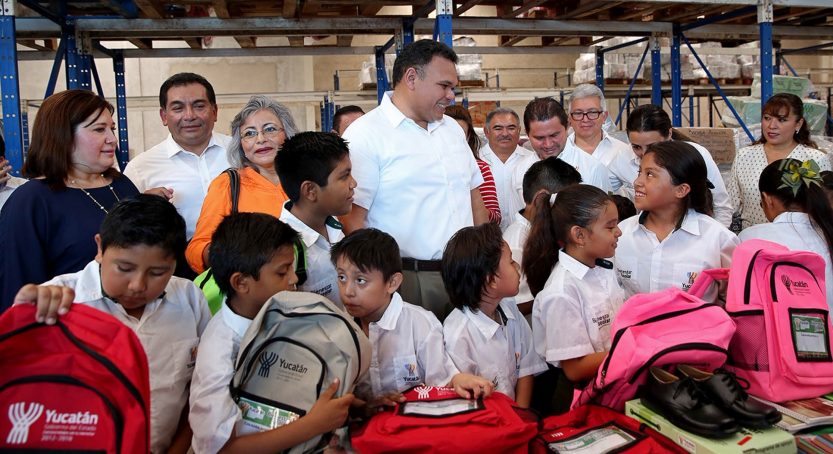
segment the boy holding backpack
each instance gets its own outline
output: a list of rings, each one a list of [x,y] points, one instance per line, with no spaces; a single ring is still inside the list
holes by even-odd
[[[297,280],[294,268],[295,254],[294,245],[299,241],[298,234],[287,225],[272,216],[260,213],[238,213],[226,217],[220,224],[213,235],[209,256],[217,285],[226,296],[221,308],[208,325],[202,338],[200,353],[197,358],[191,390],[189,420],[194,431],[192,447],[197,454],[222,452],[279,452],[341,426],[346,418],[349,407],[353,400],[352,393],[334,399],[339,382],[335,381],[323,390],[319,398],[306,415],[286,425],[261,432],[243,435],[238,432],[242,424],[242,411],[232,398],[229,386],[235,373],[235,365],[243,336],[262,307],[273,295],[285,290],[294,290]]]
[[[30,284],[23,287],[15,298],[14,303],[37,303],[37,321],[54,324],[58,316],[66,314],[74,302],[90,306],[112,315],[136,333],[146,353],[150,373],[151,395],[151,453],[187,452],[191,435],[185,416],[189,382],[194,365],[199,339],[211,317],[203,295],[191,281],[172,276],[176,265],[176,259],[185,249],[185,223],[174,206],[164,199],[153,195],[139,195],[134,198],[122,201],[109,211],[95,239],[99,249],[96,258],[80,272],[58,276],[41,286]]]

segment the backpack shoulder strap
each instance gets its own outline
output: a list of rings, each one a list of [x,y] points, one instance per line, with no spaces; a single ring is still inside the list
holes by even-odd
[[[238,204],[240,188],[240,178],[237,169],[230,168],[225,170],[225,173],[229,176],[230,188],[231,214],[235,214],[238,213]]]

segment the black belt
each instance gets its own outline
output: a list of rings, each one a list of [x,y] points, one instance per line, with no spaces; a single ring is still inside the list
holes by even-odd
[[[411,271],[418,272],[423,271],[436,272],[441,271],[441,260],[421,260],[405,257],[407,258],[402,258],[402,266],[404,271]]]

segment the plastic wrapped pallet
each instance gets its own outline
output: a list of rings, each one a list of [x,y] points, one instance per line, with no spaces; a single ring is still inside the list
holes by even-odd
[[[591,53],[582,53],[577,60],[576,58],[575,67],[576,72],[588,69],[595,68],[595,55]]]
[[[607,63],[604,65],[603,74],[605,79],[629,79],[632,75],[627,74],[626,65],[617,63]],[[573,73],[573,84],[586,83],[595,83],[596,77],[596,71],[594,66],[593,68],[578,70]]]
[[[458,61],[457,65],[458,76],[460,80],[482,80],[482,54],[460,53],[458,56]],[[474,39],[464,36],[453,39],[453,44],[454,48],[467,47],[476,47],[476,43]]]
[[[375,84],[377,83],[377,74],[376,70],[375,57],[371,57],[367,60],[362,62],[362,67],[359,76],[359,89],[364,88],[368,85]],[[393,60],[395,56],[385,54],[385,60],[386,72],[389,82],[392,75]]]
[[[810,82],[808,78],[777,75],[773,75],[773,94],[782,93],[789,93],[804,98],[808,96],[810,91]],[[760,97],[761,93],[760,84],[760,74],[756,74],[751,87],[751,96]]]
[[[803,99],[804,111],[804,118],[812,134],[822,134],[824,130],[827,117],[828,107],[826,101],[811,99]],[[747,126],[757,124],[759,125],[761,121],[761,99],[757,97],[728,97],[733,106]],[[728,127],[739,127],[739,124],[725,104],[721,106],[721,115],[723,124]],[[756,137],[760,137],[759,133]]]
[[[709,71],[715,79],[722,79],[739,78],[741,74],[740,65],[725,58],[723,61],[715,61],[707,65]],[[709,77],[703,68],[697,67],[693,72],[694,77],[700,79]],[[733,59],[735,58],[731,56],[724,56]]]

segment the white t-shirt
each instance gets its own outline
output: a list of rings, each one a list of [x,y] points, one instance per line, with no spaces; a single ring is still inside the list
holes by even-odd
[[[700,145],[692,142],[686,142],[694,147],[704,159],[707,171],[707,177],[714,187],[711,191],[713,200],[714,218],[728,228],[731,224],[734,208],[725,184],[718,167],[708,150]],[[634,189],[633,185],[639,171],[640,159],[632,152],[630,155],[620,155],[609,164],[611,171],[624,176],[624,184],[623,189],[633,198]]]
[[[202,337],[191,384],[189,422],[193,432],[192,447],[195,453],[216,453],[228,442],[237,424],[242,418],[241,410],[231,397],[229,386],[234,375],[234,368],[243,336],[250,325],[252,321],[236,314],[228,308],[224,300],[220,310],[210,321]]]
[[[446,350],[460,372],[482,376],[495,384],[495,390],[504,393],[514,400],[516,384],[519,378],[538,374],[548,369],[547,365],[535,351],[530,327],[510,297],[499,302],[500,315],[504,316],[505,324],[499,324],[479,311],[475,312],[466,307],[462,309],[454,309],[444,322],[443,329]]]
[[[681,227],[670,234],[660,243],[655,234],[643,225],[646,212],[624,220],[619,225],[622,232],[616,250],[614,267],[627,298],[639,293],[657,292],[672,286],[687,291],[701,271],[714,268],[727,268],[731,266],[732,253],[739,242],[738,237],[716,220],[689,208],[682,222]],[[714,303],[717,299],[717,288],[711,288],[702,299]]]
[[[402,256],[423,260],[439,260],[447,241],[461,228],[473,225],[471,192],[483,183],[482,175],[465,138],[464,132],[456,121],[445,115],[440,121],[428,123],[426,130],[403,114],[391,101],[392,92],[387,92],[380,105],[356,120],[345,131],[344,138],[349,144],[353,175],[357,183],[353,203],[368,210],[367,225],[389,233],[398,243]]]
[[[582,183],[595,186],[606,192],[610,192],[611,190],[609,173],[606,167],[596,158],[577,148],[570,148],[566,147],[557,157],[571,165],[579,172],[582,178]],[[533,154],[524,158],[515,168],[512,179],[512,185],[521,200],[523,200],[523,178],[525,174],[534,163],[540,160],[537,154]]]
[[[632,190],[627,190],[627,181],[628,175],[615,166],[610,166],[615,160],[628,159],[635,156],[631,147],[627,144],[619,140],[612,137],[602,129],[602,139],[592,154],[590,155],[600,161],[608,170],[611,191],[617,192],[624,187],[623,191],[625,196],[632,200],[634,195]],[[575,144],[575,133],[571,133],[568,137],[565,149],[574,149],[577,151],[586,152]]]
[[[20,186],[28,181],[28,180],[21,178],[12,176],[9,181],[6,182],[6,185],[0,188],[0,211],[13,191]]]
[[[157,187],[173,188],[174,193],[171,201],[186,221],[186,234],[189,239],[193,236],[199,215],[211,181],[230,166],[227,153],[231,140],[229,136],[214,132],[206,150],[199,156],[180,147],[169,134],[166,140],[138,155],[128,162],[124,173],[134,184],[140,192]]]
[[[591,269],[562,250],[558,254],[559,259],[543,288],[535,298],[532,315],[534,344],[538,354],[555,367],[560,367],[561,361],[585,356],[589,354],[609,350],[611,342],[610,330],[614,319],[624,300],[623,292],[617,283],[614,271],[599,264]]]
[[[147,304],[139,320],[128,314],[123,307],[103,295],[100,277],[100,264],[92,260],[84,269],[76,273],[58,276],[42,285],[62,285],[75,289],[75,302],[87,305],[112,315],[135,332],[143,347],[148,360],[151,397],[151,452],[162,453],[167,451],[178,426],[180,416],[188,399],[188,384],[191,380],[197,354],[197,346],[211,316],[204,295],[191,281],[175,277],[170,278],[162,297]]]
[[[825,262],[826,299],[833,313],[833,264],[827,243],[822,233],[812,221],[808,214],[799,212],[782,212],[770,223],[757,224],[742,231],[738,236],[741,242],[753,239],[762,239],[781,244],[792,250],[809,251],[819,254]]]
[[[530,222],[520,213],[516,212],[513,217],[513,221],[503,234],[503,239],[506,241],[510,248],[513,260],[520,265],[522,265],[523,250],[531,228]],[[521,273],[519,288],[519,292],[514,299],[519,304],[532,301],[533,297],[529,288],[525,275]]]
[[[329,238],[325,238],[320,234],[305,224],[290,212],[291,202],[287,201],[280,215],[280,220],[286,223],[300,234],[306,247],[306,268],[307,278],[303,285],[299,286],[297,290],[312,292],[323,296],[334,302],[338,307],[342,308],[337,281],[337,274],[330,258],[330,251],[331,245],[341,240],[344,236],[341,225],[338,221],[331,217],[327,219],[326,224],[327,233]]]
[[[762,171],[768,164],[763,143],[743,148],[738,151],[732,166],[731,175],[728,187],[732,202],[734,206],[741,216],[743,229],[753,225],[768,222],[760,204],[761,200],[759,188],[759,182]],[[791,151],[787,157],[801,161],[812,159],[816,161],[821,171],[831,170],[831,156],[819,150],[799,144]]]
[[[376,397],[386,394],[403,391],[420,384],[435,386],[446,386],[458,372],[446,351],[443,342],[442,326],[434,314],[418,306],[404,302],[398,293],[394,293],[390,303],[379,321],[371,323],[369,327],[369,338],[372,348],[372,356],[369,371],[365,379],[370,381],[360,383],[356,391],[357,395],[364,397]]]
[[[514,214],[525,207],[525,203],[522,197],[519,197],[512,185],[512,178],[516,166],[523,162],[525,158],[536,154],[518,145],[514,151],[504,163],[493,151],[487,142],[480,150],[479,154],[481,159],[489,164],[493,175],[498,197],[498,202],[502,213],[501,228],[504,232],[512,221]]]

